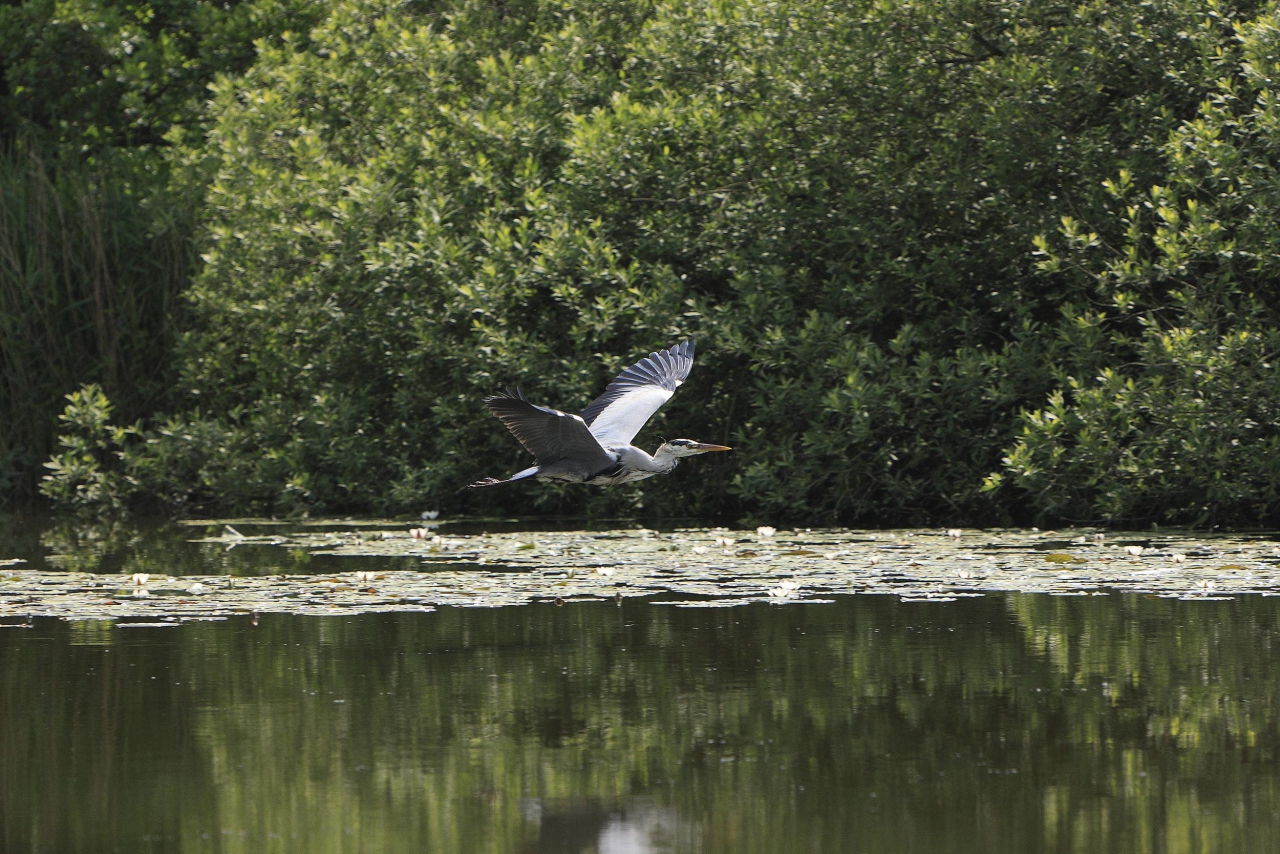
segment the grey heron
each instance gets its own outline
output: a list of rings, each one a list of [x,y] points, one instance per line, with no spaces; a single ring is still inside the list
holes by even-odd
[[[579,416],[530,403],[517,387],[485,398],[484,403],[535,458],[536,464],[504,480],[488,477],[470,484],[468,488],[490,487],[531,479],[609,486],[632,482],[672,471],[681,458],[731,448],[684,439],[665,440],[652,456],[630,443],[643,426],[687,378],[693,366],[694,343],[688,340],[662,351],[654,352],[621,372]]]

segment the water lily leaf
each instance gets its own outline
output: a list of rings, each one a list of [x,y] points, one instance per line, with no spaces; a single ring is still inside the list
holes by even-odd
[[[1183,562],[1138,571],[1133,561],[1107,559],[1115,546],[1078,540],[1075,554],[1039,551],[1046,545],[1021,531],[984,531],[982,540],[916,536],[912,531],[863,533],[839,529],[806,530],[804,544],[774,553],[767,544],[742,543],[722,529],[691,528],[659,533],[635,530],[451,534],[447,525],[429,539],[396,530],[386,521],[362,537],[354,536],[352,520],[308,521],[307,525],[273,526],[274,538],[245,550],[225,551],[227,533],[193,549],[199,560],[177,567],[166,551],[162,562],[143,552],[106,564],[71,555],[52,554],[43,568],[7,564],[0,587],[0,624],[41,616],[100,620],[183,621],[249,613],[327,614],[432,610],[437,607],[507,607],[545,601],[601,601],[624,597],[648,597],[686,607],[715,607],[772,601],[815,603],[830,595],[888,594],[914,601],[938,601],[1005,590],[1075,596],[1131,591],[1201,601],[1244,594],[1280,595],[1280,577],[1246,570],[1275,560],[1274,541],[1221,535],[1191,537],[1162,531],[1159,551],[1232,558],[1211,580]],[[1045,572],[1045,562],[1062,566],[1090,563],[1089,572]],[[108,565],[113,569],[100,575],[66,568]],[[234,525],[246,539],[255,532],[245,524]],[[175,538],[188,540],[176,527]]]

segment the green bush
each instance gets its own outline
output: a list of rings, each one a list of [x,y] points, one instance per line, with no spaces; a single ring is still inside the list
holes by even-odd
[[[59,436],[60,452],[44,465],[52,472],[43,478],[41,490],[57,506],[63,509],[109,512],[124,509],[131,490],[129,479],[123,474],[121,461],[128,437],[138,432],[136,427],[121,427],[111,424],[113,406],[98,385],[88,385],[67,396],[68,404],[59,419],[69,432]]]
[[[991,480],[1027,490],[1035,509],[1047,517],[1274,525],[1280,515],[1276,450],[1280,443],[1280,384],[1272,364],[1280,353],[1280,240],[1277,154],[1280,150],[1280,109],[1273,92],[1280,70],[1280,18],[1271,10],[1251,21],[1230,21],[1219,6],[1207,15],[1205,27],[1232,34],[1219,51],[1203,55],[1200,75],[1215,82],[1193,117],[1175,127],[1162,148],[1163,170],[1147,181],[1121,170],[1107,183],[1112,205],[1092,221],[1069,219],[1057,233],[1040,241],[1043,271],[1059,280],[1078,282],[1095,307],[1072,311],[1062,326],[1058,382],[1047,407],[1024,414],[1022,432],[1006,459],[1006,475]]]
[[[175,171],[168,152],[173,144],[199,150],[209,83],[219,74],[236,75],[253,62],[259,41],[269,43],[286,31],[304,34],[323,7],[312,0],[260,0],[217,4],[192,0],[153,2],[27,0],[0,6],[0,504],[31,497],[39,481],[39,463],[53,451],[56,416],[66,392],[86,382],[100,383],[128,421],[156,413],[175,380],[171,351],[182,316],[180,298],[196,262],[191,241],[203,180],[198,155]]]
[[[1097,280],[1043,265],[1059,223],[1104,221],[1115,208],[1107,183],[1126,173],[1140,187],[1165,181],[1169,133],[1183,132],[1220,79],[1244,12],[1174,0],[1142,4],[1027,2],[796,3],[446,2],[428,6],[344,0],[302,41],[265,44],[245,77],[216,84],[208,144],[191,154],[211,163],[203,268],[191,290],[191,322],[179,354],[181,412],[129,457],[147,491],[204,505],[285,510],[416,506],[731,514],[831,521],[1001,520],[1025,515],[1017,494],[981,488],[1017,435],[1019,411],[1036,407],[1073,366],[1137,357],[1104,328],[1099,351],[1071,351],[1078,307],[1095,299]],[[736,445],[734,453],[624,491],[545,489],[454,495],[463,482],[523,466],[523,453],[478,401],[508,382],[565,409],[583,405],[630,359],[689,334],[699,341],[698,369],[643,437],[675,433]]]
[[[102,3],[30,1],[0,11],[0,355],[0,496],[19,493],[51,446],[53,417],[67,388],[98,381],[127,422],[150,417],[144,440],[114,446],[82,423],[81,447],[64,447],[44,488],[60,503],[162,501],[175,507],[280,512],[420,508],[708,514],[822,522],[951,523],[1082,520],[1273,523],[1277,324],[1277,13],[1272,7],[1168,0],[1140,3],[983,0],[834,4],[724,0],[684,3],[552,1],[393,3],[388,0]],[[546,486],[457,494],[460,484],[523,467],[526,456],[479,400],[508,383],[561,408],[581,408],[634,357],[690,335],[699,341],[698,368],[639,441],[680,434],[736,447],[643,485],[606,492]],[[196,252],[202,264],[182,301]]]

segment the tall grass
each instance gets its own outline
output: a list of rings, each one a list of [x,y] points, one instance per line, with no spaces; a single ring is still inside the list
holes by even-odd
[[[99,382],[115,403],[122,421],[130,421],[155,409],[170,384],[170,353],[180,309],[179,295],[188,281],[192,260],[189,240],[193,208],[168,190],[165,164],[153,152],[130,152],[90,162],[45,156],[32,144],[15,144],[0,152],[0,505],[30,499],[56,439],[57,416],[64,404],[63,396],[86,382]]]

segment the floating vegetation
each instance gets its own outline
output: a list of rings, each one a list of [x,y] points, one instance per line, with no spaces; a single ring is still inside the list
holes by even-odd
[[[1168,534],[1145,538],[1078,536],[1022,531],[903,531],[871,533],[839,529],[792,531],[759,529],[749,548],[738,548],[739,538],[724,529],[572,531],[451,535],[421,528],[393,528],[394,523],[310,522],[251,536],[240,531],[249,523],[221,520],[204,525],[206,535],[188,541],[218,552],[249,544],[278,551],[281,574],[252,576],[163,575],[154,571],[105,573],[32,568],[21,560],[0,560],[0,621],[50,615],[72,619],[118,619],[153,625],[250,613],[332,614],[393,611],[429,611],[439,607],[501,607],[541,601],[565,602],[649,596],[657,603],[687,607],[725,607],[756,602],[779,604],[824,601],[826,596],[849,593],[895,595],[905,602],[941,602],[998,591],[1037,592],[1058,595],[1102,595],[1116,590],[1201,601],[1217,601],[1243,594],[1280,595],[1280,550],[1272,538]],[[327,556],[322,574],[301,574],[283,569],[300,565],[296,556]],[[48,559],[53,566],[70,565],[54,555]],[[351,571],[331,571],[349,561]]]

